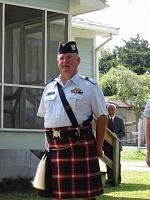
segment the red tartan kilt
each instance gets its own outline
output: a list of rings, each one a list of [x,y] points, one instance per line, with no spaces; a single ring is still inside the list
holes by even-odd
[[[65,145],[70,145],[70,147],[66,149],[58,150],[51,150],[51,176],[52,197],[60,199],[69,198],[88,198],[97,196],[103,193],[102,183],[101,179],[99,163],[97,155],[95,142],[95,138],[92,133],[91,136],[87,136],[81,139],[81,141],[77,142],[73,141],[70,137],[65,143]],[[49,143],[51,148],[61,146],[60,141],[55,140]]]

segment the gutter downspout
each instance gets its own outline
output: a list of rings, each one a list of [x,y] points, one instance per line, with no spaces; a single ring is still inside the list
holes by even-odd
[[[98,55],[98,51],[110,41],[113,39],[111,38],[113,38],[111,33],[110,32],[109,38],[97,47],[95,49],[95,61],[94,76],[94,81],[95,79],[98,83],[99,79],[99,68]]]

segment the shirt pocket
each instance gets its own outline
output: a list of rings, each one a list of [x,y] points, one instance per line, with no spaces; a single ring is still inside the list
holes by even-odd
[[[78,102],[83,100],[83,95],[81,94],[68,94],[67,97],[67,99],[69,103],[73,110],[75,110],[75,107],[77,103]]]
[[[53,105],[56,98],[56,94],[57,93],[53,92],[52,93],[44,97],[45,108],[46,107],[48,109],[50,109],[51,105]]]
[[[68,98],[70,99],[81,100],[83,99],[83,94],[68,94]]]

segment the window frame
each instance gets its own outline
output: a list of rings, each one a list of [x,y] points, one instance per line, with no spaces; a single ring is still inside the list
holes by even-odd
[[[1,92],[1,99],[0,104],[1,108],[0,113],[0,129],[9,129],[9,130],[13,129],[17,130],[17,128],[5,128],[4,125],[4,99],[5,87],[20,87],[32,89],[44,89],[44,86],[32,85],[24,84],[18,83],[20,84],[10,83],[5,83],[4,77],[5,65],[5,26],[5,17],[6,7],[7,5],[16,6],[16,5],[1,3],[0,4],[2,8],[2,35],[2,43],[0,48],[2,48],[1,57],[3,58],[1,59],[2,65],[2,73],[1,77],[2,81],[0,82]],[[42,11],[42,44],[43,51],[44,51],[42,60],[44,68],[44,82],[45,84],[48,80],[47,79],[47,56],[48,52],[47,43],[48,31],[47,33],[48,27],[48,22],[55,19],[55,20],[61,17],[65,19],[65,33],[64,38],[66,42],[68,39],[68,22],[69,14],[56,12],[54,12],[58,14],[58,16],[53,17],[49,18],[49,12],[53,12],[55,11],[48,10],[44,9],[46,10],[40,9],[38,7],[38,11],[39,10]],[[23,130],[30,131],[32,130],[32,128],[30,129],[19,128],[19,130]],[[34,20],[31,22],[27,22],[28,25],[29,23],[33,24]],[[14,27],[18,25],[17,24],[13,24]],[[28,5],[27,8],[30,8]],[[37,9],[37,8],[34,8],[32,9]],[[9,27],[12,28],[12,26]],[[36,130],[34,129],[33,129],[34,131]]]

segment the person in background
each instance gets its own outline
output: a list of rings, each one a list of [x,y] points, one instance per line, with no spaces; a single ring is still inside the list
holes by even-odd
[[[112,132],[116,134],[120,141],[119,154],[119,164],[120,162],[120,156],[122,149],[121,139],[125,136],[125,128],[124,121],[116,115],[117,110],[116,105],[112,104],[109,104],[108,107],[108,119],[107,128],[112,131]],[[113,147],[106,141],[104,141],[103,149],[106,156],[113,160]],[[107,175],[108,181],[107,179],[106,184],[111,185],[109,186],[114,186],[113,177],[113,171],[110,167],[106,165],[107,171]],[[118,182],[120,185],[121,181],[121,165],[120,163],[119,165],[119,178]]]
[[[37,115],[44,118],[44,125],[47,137],[48,144],[51,155],[51,193],[50,197],[57,199],[76,198],[89,199],[93,199],[97,196],[103,193],[103,188],[101,180],[100,170],[98,157],[103,157],[103,143],[107,125],[107,112],[105,99],[102,91],[96,82],[86,77],[82,76],[78,73],[78,67],[80,63],[80,58],[76,42],[72,41],[65,43],[60,43],[58,50],[57,62],[60,74],[59,77],[52,80],[46,85],[42,96]],[[95,138],[92,129],[92,118],[93,114],[97,118],[96,131],[96,136]],[[61,98],[62,96],[62,90],[65,95],[69,105],[64,108]],[[75,116],[78,126],[73,125],[71,118],[74,118],[73,115]],[[67,113],[68,109],[69,111],[70,117]],[[59,93],[61,89],[61,94]],[[71,107],[72,113],[70,110]]]
[[[150,167],[150,95],[147,102],[147,103],[144,110],[144,117],[146,118],[145,123],[145,134],[147,149],[147,154],[146,161],[148,166]]]

